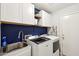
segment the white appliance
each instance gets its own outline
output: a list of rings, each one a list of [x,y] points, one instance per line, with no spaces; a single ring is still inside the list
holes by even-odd
[[[51,35],[41,35],[41,37],[45,37],[50,39],[54,42],[52,44],[53,46],[53,50],[52,48],[53,52],[53,56],[59,56],[59,37],[58,37]]]
[[[53,56],[59,56],[59,40],[57,40],[53,42]]]
[[[44,37],[38,37],[40,38],[29,39],[31,40],[27,39],[27,42],[30,46],[31,44],[32,52],[32,56],[52,56],[53,55],[53,51],[52,40],[49,39]]]

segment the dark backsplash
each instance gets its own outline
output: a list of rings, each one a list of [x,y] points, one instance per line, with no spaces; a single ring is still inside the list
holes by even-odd
[[[47,34],[47,28],[43,27],[31,26],[25,26],[21,25],[7,24],[1,24],[1,39],[5,34],[7,38],[7,43],[9,44],[14,43],[20,41],[18,38],[18,35],[19,31],[23,31],[26,36],[28,34],[35,35]]]

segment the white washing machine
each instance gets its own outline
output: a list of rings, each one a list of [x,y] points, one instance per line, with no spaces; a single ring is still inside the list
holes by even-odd
[[[52,56],[53,54],[53,49],[52,40],[51,40],[48,38],[42,37],[37,38],[28,40],[27,41],[28,44],[31,45],[32,51],[32,56]]]
[[[52,51],[53,49],[53,56],[59,56],[59,51],[60,47],[59,42],[59,37],[58,37],[51,35],[41,35],[41,37],[45,37],[50,39],[54,42],[52,43],[53,47]]]
[[[59,40],[57,40],[53,42],[53,56],[59,56]]]

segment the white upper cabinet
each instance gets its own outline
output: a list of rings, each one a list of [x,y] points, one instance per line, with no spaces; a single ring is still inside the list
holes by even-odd
[[[29,24],[34,25],[35,22],[34,17],[34,5],[33,5],[29,3],[1,3],[1,21],[13,22],[20,23]]]
[[[1,21],[16,22],[21,22],[21,20],[19,20],[19,4],[17,3],[1,3]]]
[[[34,5],[29,3],[23,3],[23,23],[28,24],[33,24],[33,26],[35,22],[34,15]]]
[[[51,27],[51,22],[50,24],[51,20],[51,14],[48,13],[43,10],[42,10],[39,12],[41,16],[40,22],[39,20],[39,25],[50,27]]]

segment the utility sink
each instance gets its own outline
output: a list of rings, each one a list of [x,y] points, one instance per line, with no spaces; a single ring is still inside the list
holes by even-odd
[[[8,44],[6,48],[6,51],[3,53],[7,53],[12,51],[18,49],[28,46],[26,42],[15,42],[17,43]]]

